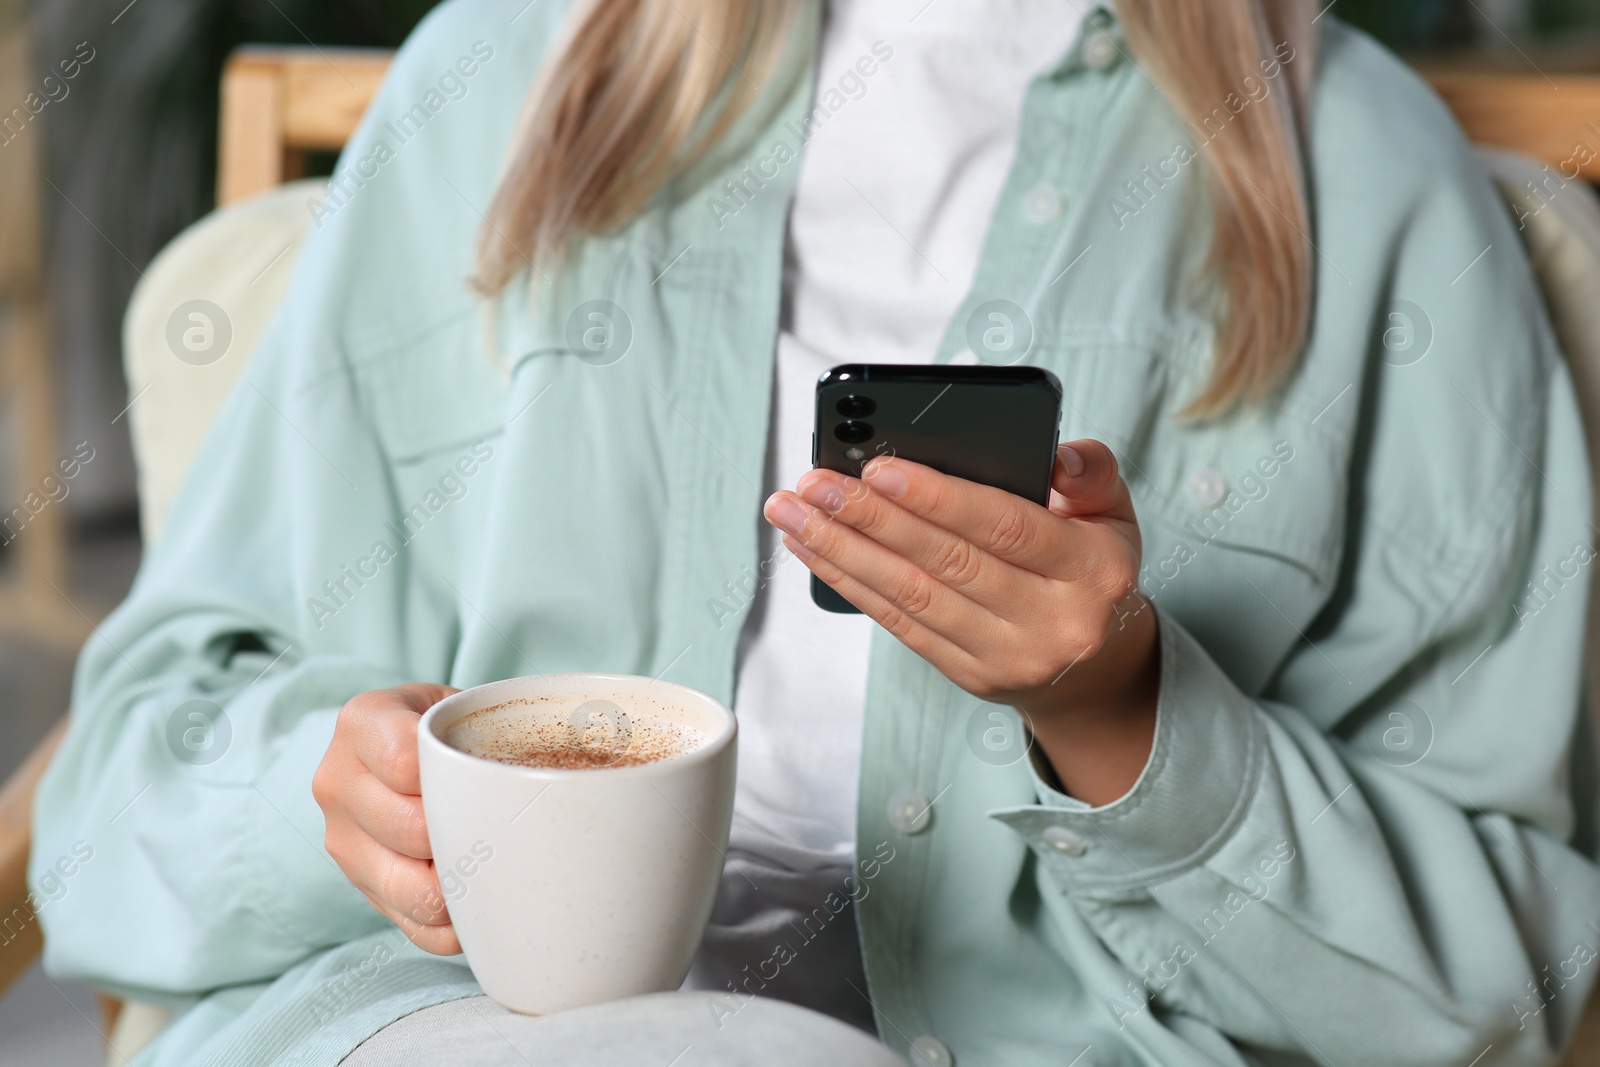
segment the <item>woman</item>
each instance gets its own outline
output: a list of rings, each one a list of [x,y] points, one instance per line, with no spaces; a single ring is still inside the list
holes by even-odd
[[[86,841],[94,854],[44,916],[53,971],[185,1008],[143,1063],[669,1062],[877,1062],[862,1028],[925,1064],[1544,1064],[1569,1037],[1592,980],[1598,903],[1591,747],[1578,689],[1585,586],[1557,576],[1588,562],[1589,504],[1573,395],[1505,211],[1436,100],[1379,48],[1306,4],[1263,0],[891,4],[631,1],[561,7],[517,2],[444,5],[412,39],[347,153],[282,313],[214,431],[132,595],[84,654],[71,733],[39,797],[38,863]],[[741,718],[741,773],[728,875],[687,993],[528,1021],[485,1006],[457,950],[420,814],[415,718],[451,686],[561,669],[659,674],[732,701]],[[1048,510],[894,458],[857,480],[807,472],[810,380],[833,362],[978,360],[1048,366],[1069,400]],[[867,613],[830,617],[805,599],[815,573]],[[198,706],[212,726],[203,757],[176,743]]]

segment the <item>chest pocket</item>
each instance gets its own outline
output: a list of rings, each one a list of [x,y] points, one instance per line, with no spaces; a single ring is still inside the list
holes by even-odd
[[[623,242],[595,239],[557,278],[559,285],[540,285],[537,297],[524,275],[512,278],[486,309],[478,300],[468,301],[447,317],[378,346],[354,368],[380,443],[391,460],[402,465],[503,432],[515,396],[511,382],[523,364],[535,357],[568,353],[573,343],[586,344],[595,331],[572,327],[587,320],[588,303],[567,307],[581,292],[611,292]],[[609,364],[614,322],[605,320],[605,349],[576,353],[591,363]],[[589,303],[614,310],[615,304],[600,299]]]
[[[445,450],[457,450],[502,432],[507,410],[507,380],[484,345],[477,311],[471,309],[425,329],[383,351],[364,358],[354,367],[358,385],[378,442],[391,461],[404,465]]]
[[[1145,560],[1140,582],[1147,595],[1186,626],[1245,692],[1260,693],[1280,665],[1306,637],[1335,587],[1344,541],[1346,500],[1345,475],[1338,451],[1321,433],[1297,421],[1251,416],[1226,425],[1199,428],[1169,425],[1156,434],[1144,462],[1149,479],[1136,498],[1145,538]]]
[[[1347,497],[1346,450],[1300,411],[1286,407],[1253,408],[1221,420],[1194,420],[1177,415],[1196,391],[1193,376],[1179,373],[1172,355],[1154,344],[1086,342],[1043,355],[1062,378],[1067,396],[1062,438],[1095,437],[1113,446],[1133,496],[1145,545],[1140,586],[1152,599],[1186,626],[1247,691],[1264,685],[1272,669],[1309,628],[1337,583],[1345,537]]]
[[[1344,470],[1334,445],[1316,431],[1286,419],[1249,418],[1222,426],[1161,426],[1154,432],[1140,462],[1145,474],[1135,492],[1142,516],[1154,517],[1177,539],[1184,539],[1197,547],[1216,546],[1268,556],[1302,571],[1318,588],[1332,589],[1343,543],[1346,500]]]

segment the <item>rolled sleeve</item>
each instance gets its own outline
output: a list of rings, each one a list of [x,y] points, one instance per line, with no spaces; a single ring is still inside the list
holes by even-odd
[[[1114,892],[1170,878],[1204,862],[1238,825],[1254,795],[1267,751],[1265,732],[1257,711],[1184,627],[1158,608],[1161,677],[1155,734],[1149,761],[1129,792],[1110,804],[1094,808],[1053,788],[1033,765],[1039,804],[990,812],[1022,837],[1067,890]]]

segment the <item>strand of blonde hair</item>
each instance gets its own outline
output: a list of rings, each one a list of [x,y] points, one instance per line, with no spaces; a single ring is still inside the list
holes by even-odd
[[[778,67],[797,14],[807,6],[798,0],[590,0],[574,9],[563,35],[532,87],[516,137],[479,235],[474,283],[484,294],[496,293],[526,266],[538,275],[583,235],[611,232],[641,212],[671,181],[699,161],[760,94],[759,87]],[[1215,354],[1209,378],[1187,411],[1208,417],[1269,398],[1290,375],[1310,327],[1314,283],[1309,198],[1302,162],[1303,124],[1311,80],[1313,28],[1310,4],[1302,0],[1118,0],[1117,12],[1129,45],[1193,131],[1213,181],[1212,237],[1206,266],[1217,284]],[[1256,100],[1249,86],[1269,82],[1273,88]],[[1208,118],[1225,116],[1213,135]],[[1250,106],[1232,106],[1248,94]]]

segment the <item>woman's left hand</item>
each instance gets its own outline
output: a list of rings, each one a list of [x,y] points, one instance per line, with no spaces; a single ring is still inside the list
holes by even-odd
[[[1135,778],[1148,754],[1157,685],[1155,615],[1137,589],[1142,544],[1132,501],[1110,449],[1099,441],[1085,440],[1059,446],[1048,509],[999,489],[938,473],[930,468],[896,457],[873,459],[860,480],[819,468],[800,478],[796,493],[776,492],[765,504],[765,518],[785,533],[785,544],[810,570],[955,683],[983,700],[1013,705],[1028,714],[1035,735],[1067,785],[1073,784],[1055,749],[1111,747]],[[1102,784],[1124,790],[1133,780],[1123,773]]]

